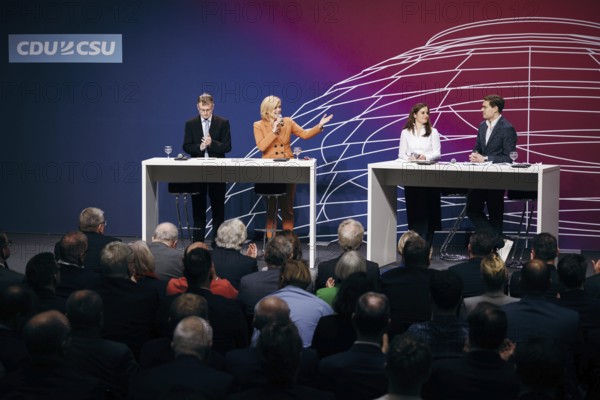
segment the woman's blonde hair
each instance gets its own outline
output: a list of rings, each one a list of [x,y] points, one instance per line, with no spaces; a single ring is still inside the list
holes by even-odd
[[[278,104],[281,104],[281,100],[280,98],[276,96],[270,95],[265,98],[262,102],[260,106],[260,110],[261,118],[268,121],[269,119],[269,114],[275,109]]]
[[[502,288],[505,283],[507,274],[504,262],[500,256],[495,253],[491,253],[483,258],[480,265],[482,278],[484,282],[489,289],[497,290]]]
[[[404,246],[407,240],[415,237],[419,237],[418,233],[412,230],[409,230],[402,234],[399,240],[397,246],[397,250],[398,252],[402,257],[403,253]]]

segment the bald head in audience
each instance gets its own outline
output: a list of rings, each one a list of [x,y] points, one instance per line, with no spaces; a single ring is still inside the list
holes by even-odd
[[[88,239],[86,235],[80,231],[72,231],[63,235],[59,243],[59,247],[60,261],[81,266],[84,265],[86,255],[88,247]]]
[[[40,313],[36,315],[28,321],[23,330],[23,336],[28,352],[33,359],[60,356],[68,343],[70,332],[70,326],[67,317],[58,311],[53,310]]]
[[[525,264],[521,272],[521,287],[525,293],[534,294],[544,294],[549,288],[551,281],[550,271],[547,265],[544,261],[537,259],[533,259]]]
[[[270,323],[284,324],[290,322],[290,310],[288,304],[283,300],[275,296],[270,296],[263,299],[256,304],[255,308],[253,325],[259,331],[266,325]]]
[[[176,357],[187,355],[193,356],[203,361],[205,360],[212,344],[213,336],[213,331],[210,325],[205,319],[195,316],[189,316],[180,321],[177,325],[173,334],[172,347]]]

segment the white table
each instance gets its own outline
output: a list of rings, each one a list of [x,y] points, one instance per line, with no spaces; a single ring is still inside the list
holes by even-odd
[[[396,261],[397,211],[397,186],[415,186],[453,188],[504,189],[531,191],[537,191],[537,233],[546,232],[558,237],[560,167],[555,165],[533,165],[528,168],[514,168],[506,164],[441,163],[426,165],[397,161],[368,164],[368,226],[367,259],[385,265]]]
[[[243,159],[229,158],[212,159],[194,158],[184,161],[177,161],[173,158],[153,158],[142,161],[142,239],[146,240],[152,237],[155,228],[158,223],[158,203],[157,182],[236,182],[259,183],[286,183],[309,184],[309,218],[309,257],[310,267],[314,269],[315,257],[316,225],[316,160],[291,160],[284,162],[275,161],[271,159],[247,158]]]

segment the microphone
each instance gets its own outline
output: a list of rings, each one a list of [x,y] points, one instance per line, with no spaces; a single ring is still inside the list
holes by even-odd
[[[279,114],[278,117],[280,119],[279,126],[283,126],[284,124],[283,118],[281,114]]]

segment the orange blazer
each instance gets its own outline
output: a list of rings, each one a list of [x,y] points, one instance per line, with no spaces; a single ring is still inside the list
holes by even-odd
[[[268,121],[262,120],[254,122],[254,134],[257,148],[263,153],[262,158],[294,158],[290,144],[291,135],[293,134],[303,139],[308,139],[323,131],[318,125],[308,130],[305,130],[288,117],[283,118],[284,124],[280,129],[279,135],[272,132],[272,124]]]

